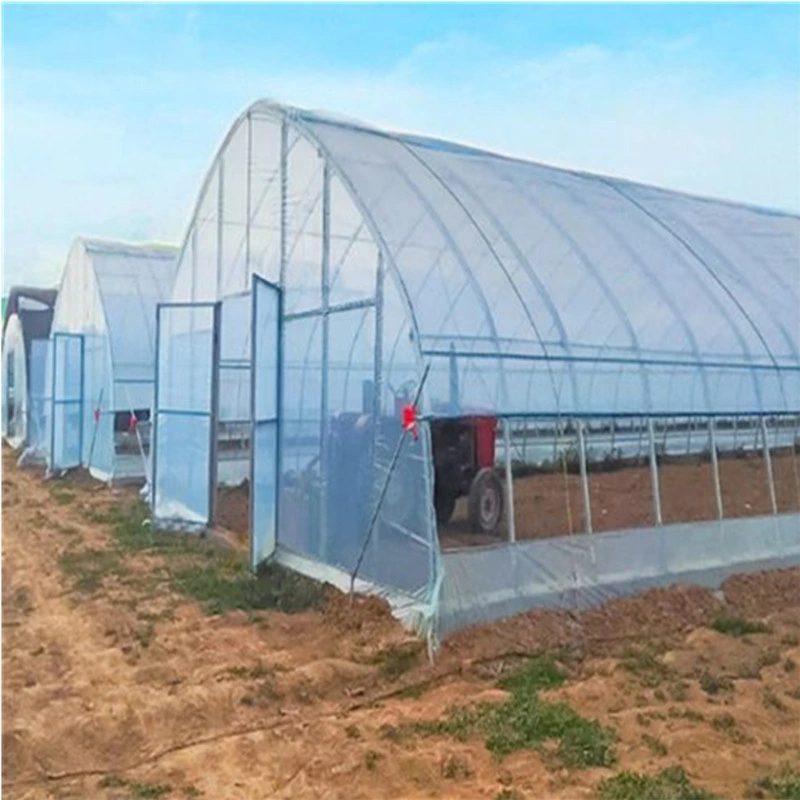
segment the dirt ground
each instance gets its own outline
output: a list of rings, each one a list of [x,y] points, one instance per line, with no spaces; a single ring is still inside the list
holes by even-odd
[[[350,600],[331,591],[322,609],[297,613],[235,611],[213,617],[169,587],[149,580],[164,556],[133,552],[126,556],[126,579],[110,577],[92,591],[79,591],[63,569],[61,556],[71,548],[87,548],[100,557],[111,545],[112,532],[97,513],[129,501],[131,494],[86,482],[44,482],[40,474],[16,469],[12,454],[4,447],[2,485],[3,712],[2,752],[4,798],[365,798],[481,798],[509,800],[595,798],[599,782],[626,769],[651,774],[679,763],[695,784],[724,798],[742,798],[753,780],[800,761],[800,569],[730,579],[721,594],[687,586],[655,591],[580,614],[563,611],[534,612],[494,625],[461,632],[445,642],[433,664],[376,600]],[[404,722],[440,719],[449,707],[505,699],[496,679],[526,653],[554,651],[567,674],[566,684],[543,694],[616,731],[617,764],[603,767],[554,767],[543,752],[522,749],[502,759],[492,756],[479,734],[460,740],[445,734],[402,738],[391,734]],[[767,631],[734,637],[705,626],[721,611],[768,624]]]
[[[580,475],[574,474],[545,473],[515,478],[513,482],[516,539],[523,540],[581,533],[585,530],[583,496]],[[590,472],[589,477],[593,531],[598,532],[654,525],[651,468],[646,464],[604,472]],[[668,462],[659,466],[662,517],[665,524],[716,519],[717,513],[712,467],[709,461]],[[726,518],[737,518],[772,513],[765,462],[757,453],[740,458],[726,457],[719,460],[721,495]],[[771,455],[778,512],[800,511],[800,456],[787,450]],[[440,541],[445,548],[492,544],[507,539],[507,529],[505,520],[494,535],[473,534],[469,526],[466,497],[458,500],[451,523],[440,529]]]

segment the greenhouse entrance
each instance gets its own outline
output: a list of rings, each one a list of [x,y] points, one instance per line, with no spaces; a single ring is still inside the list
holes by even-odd
[[[281,290],[258,276],[253,276],[253,291],[239,294],[220,302],[159,304],[157,314],[155,429],[153,455],[153,504],[155,518],[167,523],[180,520],[201,528],[218,523],[237,534],[249,533],[250,558],[253,568],[275,551],[277,522],[278,414],[280,391],[280,343]]]
[[[52,392],[50,457],[48,465],[51,470],[62,470],[78,466],[82,463],[83,441],[83,412],[84,338],[81,334],[55,333],[53,337]]]

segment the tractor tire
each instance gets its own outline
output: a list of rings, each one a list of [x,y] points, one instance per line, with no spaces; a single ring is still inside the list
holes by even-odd
[[[494,534],[499,526],[503,512],[503,487],[493,468],[483,467],[477,474],[471,483],[468,501],[468,512],[471,527],[474,533]]]

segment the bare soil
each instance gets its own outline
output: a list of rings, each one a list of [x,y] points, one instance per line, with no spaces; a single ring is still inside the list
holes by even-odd
[[[599,781],[627,769],[654,774],[667,765],[682,764],[695,784],[724,798],[742,798],[751,781],[786,764],[800,764],[800,569],[734,578],[724,586],[725,613],[767,622],[770,631],[736,638],[705,627],[722,608],[719,596],[692,586],[654,591],[581,614],[558,611],[533,612],[494,625],[463,631],[445,642],[434,664],[429,664],[421,647],[391,619],[381,601],[331,594],[323,609],[291,615],[267,610],[206,616],[196,604],[151,579],[162,556],[131,552],[123,569],[94,592],[77,591],[58,561],[67,548],[92,548],[101,553],[112,545],[109,525],[96,521],[98,512],[129,500],[132,494],[84,482],[44,482],[39,474],[17,470],[12,453],[4,448],[2,486],[3,716],[2,761],[4,798],[365,798],[501,798],[594,798]],[[528,749],[498,761],[477,736],[461,741],[441,735],[396,740],[386,732],[405,721],[439,719],[450,706],[503,699],[495,678],[527,652],[556,649],[569,678],[563,687],[545,692],[617,731],[617,766],[554,769],[543,755]],[[632,654],[647,646],[662,667],[652,680]],[[709,694],[707,675],[730,678],[730,687]],[[392,662],[401,649],[412,657]]]
[[[579,475],[553,472],[514,478],[515,532],[518,541],[582,533],[586,530],[582,489]],[[654,508],[650,467],[646,465],[628,466],[610,471],[591,471],[589,476],[593,531],[599,532],[654,525]],[[695,460],[663,462],[659,467],[662,514],[664,524],[716,519],[717,513],[712,467],[710,462]],[[771,513],[772,509],[765,461],[758,453],[719,459],[721,497],[726,518],[737,518]],[[771,455],[778,513],[800,511],[800,456],[786,450]],[[493,544],[508,538],[505,519],[494,535],[475,534],[470,529],[467,512],[467,498],[460,498],[451,521],[439,531],[441,545],[446,548]]]

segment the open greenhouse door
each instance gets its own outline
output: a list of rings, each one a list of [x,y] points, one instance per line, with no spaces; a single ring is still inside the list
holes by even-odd
[[[254,274],[252,300],[252,331],[251,344],[252,352],[251,419],[251,481],[250,504],[251,523],[250,549],[251,565],[254,569],[274,552],[276,546],[279,460],[278,414],[280,393],[281,330],[281,293],[278,287]]]
[[[216,484],[216,426],[218,399],[217,378],[219,355],[219,303],[168,304],[157,305],[155,407],[152,452],[153,478],[153,515],[158,521],[188,523],[194,526],[207,526],[212,519]]]
[[[50,458],[48,466],[52,470],[61,470],[80,466],[83,447],[83,373],[84,345],[83,336],[79,334],[53,333],[52,390]]]

